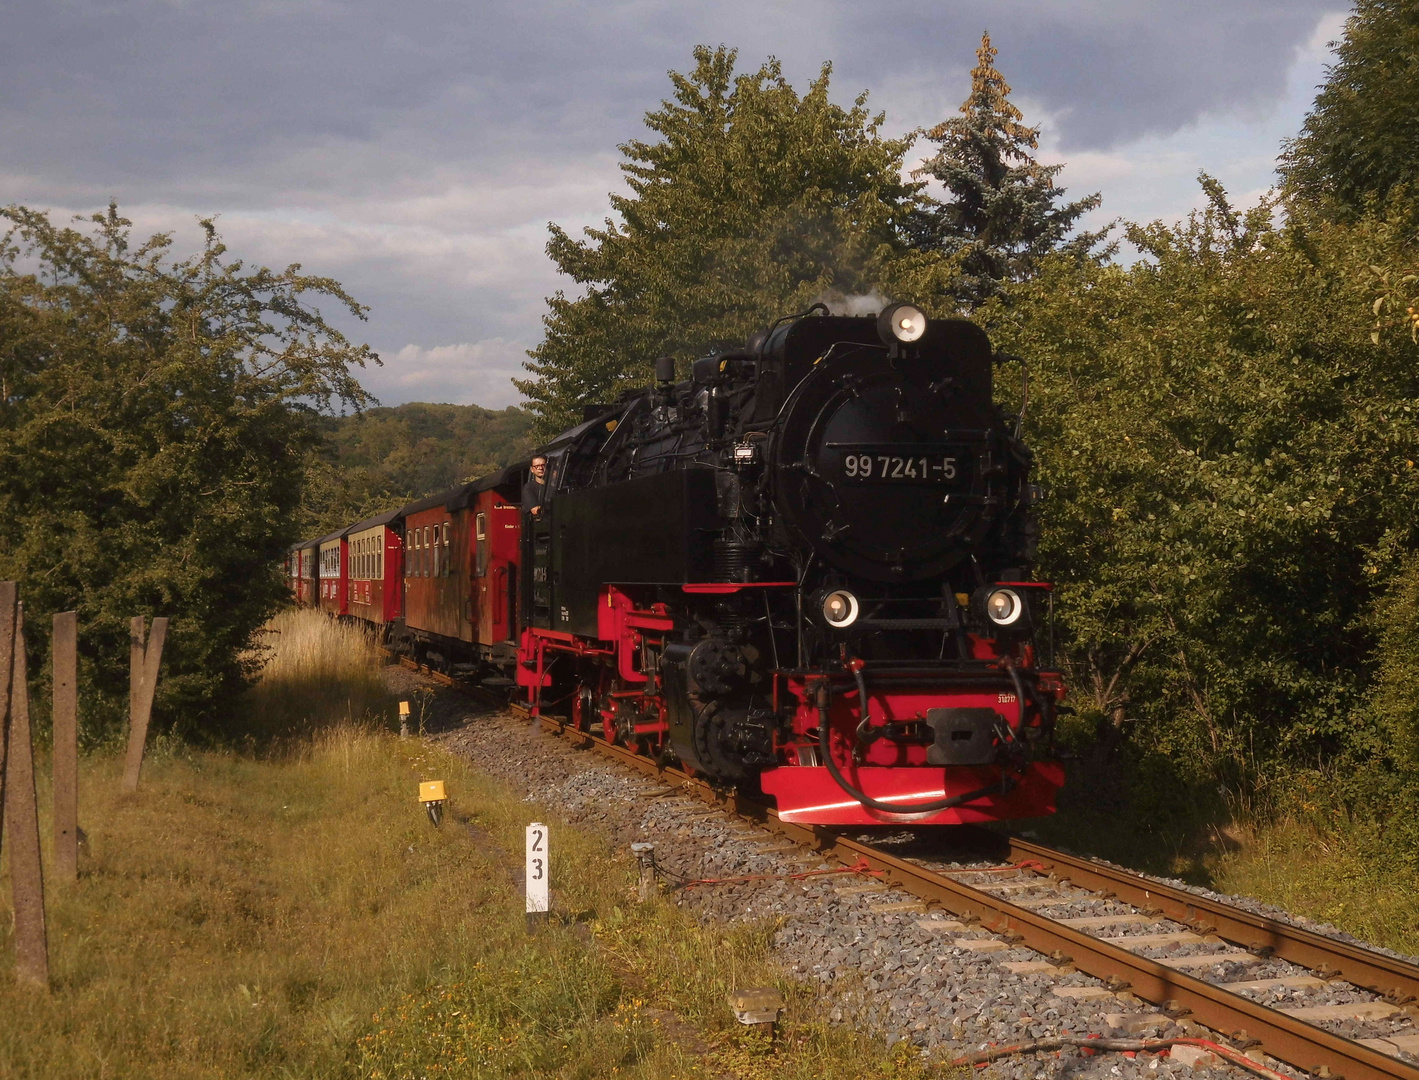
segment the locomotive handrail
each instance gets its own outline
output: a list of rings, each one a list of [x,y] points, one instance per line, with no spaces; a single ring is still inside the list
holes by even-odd
[[[680,585],[683,592],[690,594],[731,594],[746,588],[798,588],[798,581],[770,581],[768,582],[716,582],[684,583]]]

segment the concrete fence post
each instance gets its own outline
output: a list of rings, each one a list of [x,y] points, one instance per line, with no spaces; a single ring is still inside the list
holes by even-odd
[[[11,721],[12,676],[13,672],[18,590],[16,581],[0,582],[0,847],[3,843],[5,819],[4,812],[6,782],[6,769]]]
[[[25,982],[48,988],[49,972],[40,839],[27,682],[23,604],[15,604],[8,751],[5,762],[4,810],[12,887],[17,978]]]
[[[71,611],[53,615],[52,660],[54,846],[54,875],[59,882],[69,883],[76,881],[78,873],[78,734],[77,711],[77,613]]]
[[[132,620],[130,639],[130,735],[123,780],[123,791],[136,792],[138,788],[154,694],[168,622],[166,617],[155,617],[144,645],[145,619],[140,615]]]

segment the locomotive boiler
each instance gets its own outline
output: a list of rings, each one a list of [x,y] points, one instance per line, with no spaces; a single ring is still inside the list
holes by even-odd
[[[571,723],[714,779],[770,794],[785,820],[841,825],[893,822],[961,823],[1050,813],[1063,773],[1051,756],[1054,716],[1065,689],[1057,673],[1040,665],[1035,639],[1048,607],[1048,586],[1029,578],[1035,543],[1029,451],[993,395],[994,353],[985,332],[967,320],[929,320],[912,305],[893,304],[874,318],[836,317],[821,307],[783,319],[745,344],[696,359],[682,380],[670,359],[656,361],[654,385],[586,411],[584,422],[548,444],[548,500],[536,518],[523,517],[517,682],[534,710],[559,712]]]

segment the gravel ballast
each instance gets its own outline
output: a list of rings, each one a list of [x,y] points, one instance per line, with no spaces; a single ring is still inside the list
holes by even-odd
[[[643,841],[654,844],[657,865],[680,903],[703,920],[777,924],[774,943],[780,962],[793,977],[820,986],[830,1020],[881,1033],[890,1043],[906,1039],[934,1058],[947,1059],[995,1044],[1012,1044],[1066,1034],[1119,1038],[1212,1037],[1190,1021],[1170,1019],[1128,993],[1112,994],[1097,980],[1076,971],[1013,971],[1003,965],[1042,961],[1041,955],[923,908],[913,897],[864,876],[842,873],[685,887],[685,882],[757,875],[789,875],[840,869],[775,835],[717,811],[648,777],[561,742],[529,722],[478,704],[459,692],[437,689],[424,717],[433,741],[526,793],[527,800],[557,807],[580,826],[600,833],[618,850]],[[999,1061],[975,1074],[995,1078],[1241,1077],[1249,1074],[1222,1062],[1193,1068],[1163,1055],[1089,1054],[1069,1048]],[[1247,993],[1258,1002],[1290,1007],[1372,998],[1341,983],[1301,989],[1277,987]],[[1251,960],[1196,974],[1215,982],[1282,978],[1306,973],[1284,962]],[[1128,906],[1077,891],[1041,912],[1057,919],[1129,912]],[[1162,919],[1110,929],[1111,938],[1187,929]],[[427,689],[429,682],[406,669],[390,667],[387,675],[397,692]],[[1144,950],[1158,958],[1220,951],[1216,944]],[[1343,1021],[1324,1024],[1339,1034],[1374,1036],[1376,1025]],[[932,863],[960,874],[980,862]],[[1413,1034],[1408,1017],[1384,1029]],[[1276,917],[1277,913],[1253,902],[1238,905]]]

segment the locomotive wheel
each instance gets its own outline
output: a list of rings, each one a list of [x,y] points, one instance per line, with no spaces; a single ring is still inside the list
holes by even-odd
[[[596,709],[593,694],[590,688],[583,684],[573,696],[571,706],[571,724],[574,729],[580,731],[589,731],[592,723],[592,719],[596,714]]]

